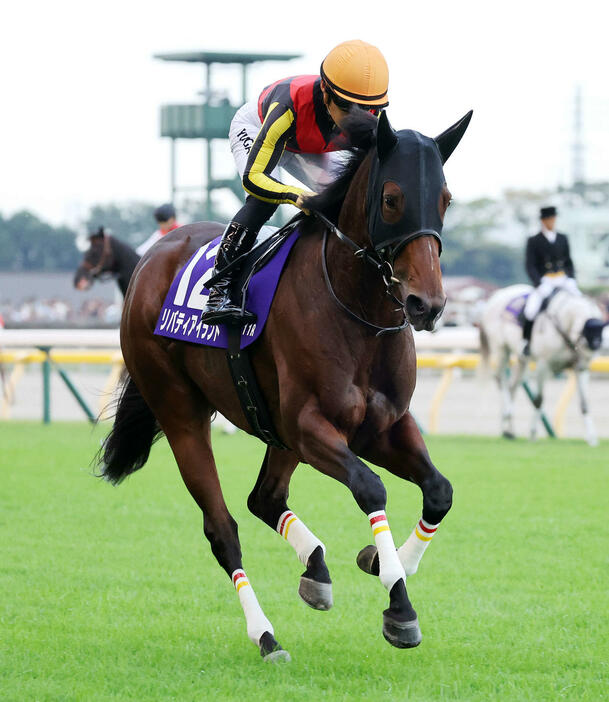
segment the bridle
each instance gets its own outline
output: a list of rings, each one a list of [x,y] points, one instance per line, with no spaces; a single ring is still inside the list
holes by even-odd
[[[413,240],[422,236],[434,236],[438,241],[441,249],[441,237],[435,230],[424,229],[413,232],[397,242],[378,251],[371,247],[362,247],[342,232],[327,218],[318,211],[312,212],[326,227],[323,238],[321,255],[324,278],[326,285],[331,296],[336,303],[348,316],[376,333],[376,337],[385,334],[399,333],[410,324],[407,318],[406,303],[398,298],[391,289],[401,282],[394,275],[393,266],[397,257],[405,247]],[[337,296],[332,286],[327,267],[327,247],[328,231],[334,233],[338,239],[352,249],[354,256],[364,261],[373,267],[379,274],[383,283],[386,295],[398,305],[395,311],[401,311],[403,322],[396,326],[380,326],[364,319],[348,308]]]
[[[342,232],[324,215],[318,211],[311,210],[310,215],[320,220],[325,226],[322,242],[321,257],[324,280],[331,297],[340,309],[351,318],[372,331],[378,336],[397,333],[410,326],[406,311],[406,303],[394,295],[392,288],[401,282],[394,276],[393,267],[396,258],[406,245],[418,237],[431,235],[435,237],[441,245],[440,235],[434,230],[422,229],[408,235],[393,245],[378,251],[371,247],[362,247]],[[328,272],[326,251],[329,230],[334,233],[338,239],[349,247],[355,256],[373,267],[380,276],[385,289],[385,293],[398,307],[394,310],[402,312],[402,323],[396,326],[381,326],[364,319],[351,310],[339,299],[334,290]],[[241,264],[246,257],[268,245],[272,239],[274,243],[270,248],[276,248],[306,216],[302,211],[294,217],[285,225],[271,235],[268,239],[254,247],[250,251],[238,257],[209,279],[206,284],[209,288]],[[262,259],[267,258],[268,250],[254,265],[249,277],[243,287],[244,291]],[[245,295],[243,295],[243,305],[245,305]]]
[[[85,259],[83,261],[81,265],[88,273],[93,278],[97,278],[103,271],[105,265],[111,261],[112,257],[111,237],[104,233],[103,238],[102,251],[101,256],[97,264],[94,265]]]

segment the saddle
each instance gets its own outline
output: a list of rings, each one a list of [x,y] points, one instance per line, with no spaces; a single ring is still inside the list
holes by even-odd
[[[506,308],[506,310],[514,315],[519,326],[524,327],[527,318],[524,315],[524,309],[530,293],[528,293],[512,300]],[[538,312],[533,321],[533,325],[539,315],[547,309],[551,301],[560,290],[556,288],[543,300]]]
[[[220,237],[206,244],[197,250],[175,278],[167,294],[156,325],[155,334],[182,341],[225,349],[230,372],[244,413],[254,433],[267,444],[281,448],[286,448],[275,430],[251,362],[249,347],[262,333],[280,277],[291,248],[299,236],[298,224],[303,218],[299,215],[254,247],[251,251],[233,262],[229,267],[240,267],[236,282],[242,294],[242,304],[257,315],[256,323],[244,325],[206,325],[201,320],[201,313],[206,301],[209,287],[213,282],[212,274],[215,257]]]

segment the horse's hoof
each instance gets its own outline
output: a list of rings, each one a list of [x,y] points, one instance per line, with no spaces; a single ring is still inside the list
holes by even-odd
[[[360,569],[366,573],[376,576],[379,576],[379,563],[377,547],[374,545],[368,545],[360,551],[357,557],[357,564]]]
[[[280,663],[287,663],[291,661],[291,657],[289,652],[281,648],[268,654],[263,657],[263,661],[266,662],[275,664]]]
[[[298,592],[302,600],[311,607],[317,610],[328,611],[333,605],[332,587],[331,583],[324,583],[302,576],[300,582]]]
[[[261,655],[264,661],[267,662],[275,663],[284,661],[287,662],[291,661],[291,655],[281,647],[270,632],[265,632],[261,637],[259,641],[259,646]]]
[[[502,434],[503,438],[511,440],[515,439],[515,436],[513,432],[505,430]]]
[[[390,644],[398,648],[412,648],[417,646],[421,643],[422,637],[421,631],[418,622],[418,618],[408,621],[403,622],[395,619],[385,612],[383,614],[383,636]]]

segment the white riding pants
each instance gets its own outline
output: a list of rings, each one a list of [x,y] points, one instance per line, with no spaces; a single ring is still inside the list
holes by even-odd
[[[563,289],[574,295],[581,295],[574,278],[570,278],[566,276],[550,276],[546,275],[541,280],[540,284],[532,291],[527,299],[524,309],[524,315],[528,321],[533,321],[539,311],[544,300],[557,288]]]
[[[348,155],[349,151],[337,151],[318,154],[299,154],[284,150],[278,165],[270,175],[280,181],[279,169],[283,169],[302,185],[310,190],[317,192],[334,180],[338,171]],[[243,176],[251,147],[262,126],[258,113],[257,103],[252,101],[245,104],[237,111],[231,123],[229,131],[229,143],[239,175]]]

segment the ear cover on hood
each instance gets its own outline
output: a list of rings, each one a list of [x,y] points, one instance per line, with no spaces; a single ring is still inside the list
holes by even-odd
[[[373,248],[378,250],[416,234],[434,234],[439,238],[442,228],[442,222],[439,211],[440,196],[445,182],[440,152],[434,140],[412,130],[392,131],[384,111],[379,119],[376,153],[373,153],[368,183],[367,204],[368,229]],[[390,181],[399,186],[405,197],[405,208],[401,221],[391,224],[382,219],[382,205],[383,185]]]
[[[443,165],[445,163],[456,148],[470,123],[474,111],[470,110],[457,122],[435,138],[435,141],[438,146],[441,156]]]

